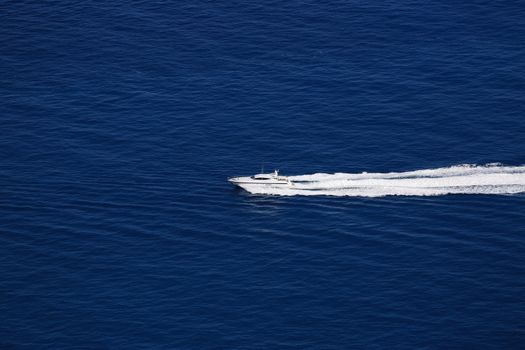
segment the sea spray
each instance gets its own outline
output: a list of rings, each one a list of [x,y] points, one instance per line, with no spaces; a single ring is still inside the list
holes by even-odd
[[[294,185],[289,187],[260,185],[247,185],[242,188],[253,194],[279,195],[283,196],[304,195],[355,196],[371,197],[392,196],[430,196],[452,194],[512,194],[525,192],[525,166],[504,166],[500,164],[472,165],[468,164],[442,168],[427,169],[405,172],[375,173],[337,173],[333,174],[319,173],[308,175],[289,176]]]

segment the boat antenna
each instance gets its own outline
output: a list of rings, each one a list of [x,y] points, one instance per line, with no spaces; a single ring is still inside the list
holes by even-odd
[[[264,172],[264,165],[265,164],[261,163],[261,174],[265,173]]]

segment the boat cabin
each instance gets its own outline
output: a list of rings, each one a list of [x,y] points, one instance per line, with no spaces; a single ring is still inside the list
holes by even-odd
[[[271,174],[258,174],[251,176],[251,179],[258,180],[270,180],[273,178],[277,178],[278,176],[278,170],[273,170],[275,171]]]

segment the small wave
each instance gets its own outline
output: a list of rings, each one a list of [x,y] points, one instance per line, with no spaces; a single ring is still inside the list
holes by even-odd
[[[485,165],[460,165],[443,168],[417,170],[408,172],[372,173],[337,173],[333,174],[321,173],[306,175],[288,176],[294,185],[289,187],[250,185],[243,186],[244,189],[253,194],[279,195],[283,196],[306,195],[353,196],[371,197],[394,196],[431,196],[451,194],[513,194],[525,192],[525,166],[504,166],[498,163],[493,163]]]

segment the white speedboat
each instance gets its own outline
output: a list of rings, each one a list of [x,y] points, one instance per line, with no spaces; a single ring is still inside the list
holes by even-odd
[[[229,182],[237,186],[242,187],[252,185],[256,185],[279,186],[291,186],[294,184],[285,176],[279,176],[278,170],[274,170],[274,172],[265,174],[264,173],[258,174],[251,176],[244,176],[228,178]]]

